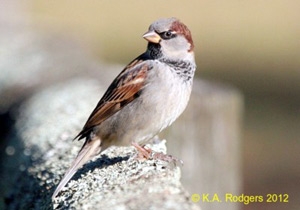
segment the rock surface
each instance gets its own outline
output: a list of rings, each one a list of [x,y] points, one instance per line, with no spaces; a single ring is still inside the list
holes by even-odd
[[[72,139],[80,129],[89,113],[96,104],[104,89],[94,79],[73,79],[68,82],[57,84],[35,94],[21,106],[15,128],[17,134],[10,142],[11,146],[15,151],[14,155],[6,157],[6,165],[16,169],[12,190],[6,200],[7,209],[88,209],[110,209],[154,209],[200,209],[190,201],[190,196],[183,188],[180,181],[180,169],[178,164],[157,159],[141,160],[136,159],[136,150],[132,147],[112,147],[84,166],[73,178],[52,203],[51,196],[56,186],[69,165],[75,157],[83,142],[77,141],[72,142]],[[154,151],[166,153],[165,141],[156,141],[151,147]],[[5,173],[4,179],[8,180],[12,178],[9,173]]]

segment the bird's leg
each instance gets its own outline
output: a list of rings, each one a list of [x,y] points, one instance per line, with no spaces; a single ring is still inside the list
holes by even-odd
[[[165,154],[160,152],[158,153],[154,153],[153,155],[153,159],[155,160],[159,160],[163,161],[168,162],[168,163],[173,162],[177,165],[177,163],[181,163],[179,164],[183,165],[183,161],[182,160],[175,157],[171,155]]]
[[[151,151],[153,150],[149,148],[145,148],[145,146],[141,146],[137,143],[136,142],[132,142],[132,145],[137,149],[138,153],[138,154],[137,158],[140,159],[150,159],[150,158],[155,160],[159,160],[170,163],[172,162],[176,164],[177,166],[177,163],[180,163],[180,165],[183,165],[183,161],[171,155],[165,154],[161,152],[157,152]]]
[[[132,142],[132,145],[137,149],[138,153],[138,158],[142,158],[149,159],[151,155],[152,151],[150,148],[145,148],[145,146],[141,146],[137,143],[136,142]]]

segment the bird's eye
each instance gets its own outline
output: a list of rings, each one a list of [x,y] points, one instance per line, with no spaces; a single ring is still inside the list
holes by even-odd
[[[171,37],[172,33],[171,31],[167,31],[163,34],[167,37]]]
[[[167,40],[167,39],[171,39],[171,38],[175,37],[175,33],[173,33],[173,32],[169,30],[170,31],[167,31],[160,33],[161,38]]]

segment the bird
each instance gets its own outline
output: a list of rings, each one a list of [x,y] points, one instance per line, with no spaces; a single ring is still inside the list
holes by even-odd
[[[52,200],[56,197],[73,176],[77,170],[94,157],[112,145],[117,146],[126,146],[131,144],[137,148],[145,157],[149,157],[149,151],[143,146],[164,129],[173,123],[181,114],[185,109],[188,103],[191,93],[194,75],[196,68],[194,52],[194,45],[191,33],[187,26],[178,19],[174,17],[170,18],[161,18],[152,23],[143,37],[148,42],[146,51],[129,63],[112,82],[94,109],[80,132],[74,139],[86,139],[77,156],[65,174],[52,195]]]

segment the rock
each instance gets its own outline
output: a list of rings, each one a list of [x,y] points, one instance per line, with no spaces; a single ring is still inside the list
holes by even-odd
[[[96,209],[119,209],[156,209],[200,209],[190,201],[190,196],[184,189],[180,181],[180,167],[173,162],[168,162],[157,159],[139,160],[135,158],[136,150],[132,147],[111,147],[88,163],[78,172],[53,202],[51,200],[51,195],[67,168],[75,157],[83,142],[79,141],[72,142],[72,138],[79,132],[90,112],[94,107],[105,88],[99,85],[98,81],[93,79],[74,79],[63,83],[54,85],[39,92],[31,97],[20,107],[15,128],[17,134],[11,140],[11,147],[15,149],[15,154],[6,158],[6,165],[16,169],[10,195],[6,198],[7,209]],[[165,140],[150,146],[156,151],[166,152]],[[12,179],[9,173],[5,173],[4,180]]]

